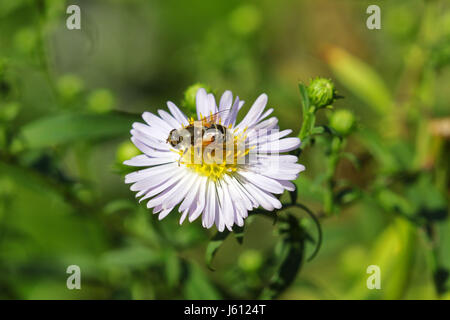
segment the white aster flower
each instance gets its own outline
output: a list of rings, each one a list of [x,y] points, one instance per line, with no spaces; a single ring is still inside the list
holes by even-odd
[[[294,137],[285,138],[292,130],[278,131],[278,120],[275,116],[267,119],[274,109],[264,111],[268,99],[266,94],[261,94],[241,122],[236,124],[237,115],[244,102],[237,97],[234,101],[231,91],[224,92],[217,107],[214,94],[209,94],[203,89],[199,89],[196,96],[196,106],[198,119],[204,123],[207,115],[220,114],[213,122],[219,124],[232,137],[227,139],[231,147],[231,162],[228,157],[230,149],[226,151],[226,157],[221,161],[211,161],[210,157],[213,152],[204,152],[200,162],[192,162],[194,146],[179,150],[169,143],[169,137],[174,130],[181,130],[199,122],[189,118],[170,100],[167,104],[170,113],[158,109],[159,116],[145,111],[142,116],[146,124],[134,122],[131,141],[144,153],[124,162],[127,165],[147,168],[128,174],[125,178],[125,183],[132,183],[130,189],[136,192],[141,201],[149,199],[146,206],[153,209],[153,213],[159,213],[160,221],[177,207],[181,215],[180,224],[188,217],[190,223],[202,215],[202,224],[206,229],[216,225],[218,231],[231,230],[234,224],[242,226],[249,212],[258,206],[270,211],[281,208],[281,202],[272,194],[281,194],[284,190],[293,191],[296,186],[289,180],[295,180],[300,172],[304,170],[304,166],[297,163],[297,156],[281,154],[299,148],[300,140]]]

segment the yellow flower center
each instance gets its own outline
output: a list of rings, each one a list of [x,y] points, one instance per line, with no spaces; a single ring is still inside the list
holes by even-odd
[[[179,152],[181,158],[179,162],[198,174],[204,176],[216,181],[220,179],[226,174],[231,175],[238,170],[241,165],[245,163],[245,158],[251,149],[245,147],[245,137],[243,133],[237,136],[233,136],[233,141],[217,145],[212,144],[206,147],[191,146],[188,150]]]

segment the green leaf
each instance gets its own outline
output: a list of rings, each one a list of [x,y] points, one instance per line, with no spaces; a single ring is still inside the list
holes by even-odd
[[[294,205],[297,201],[298,195],[298,190],[292,190],[294,191],[290,191],[289,193],[292,205],[293,203]]]
[[[401,214],[407,217],[412,217],[415,213],[416,209],[414,205],[403,196],[383,187],[376,195],[376,198],[381,206],[388,212],[396,212]]]
[[[319,251],[321,247],[323,238],[321,225],[317,217],[316,216],[309,208],[302,204],[295,204],[295,206],[301,209],[308,214],[316,226],[318,235],[316,247],[313,252],[307,260],[307,261],[311,261],[317,254]],[[305,231],[305,237],[315,242],[309,235]]]
[[[337,191],[336,198],[336,202],[341,205],[348,204],[349,204],[361,198],[361,191],[358,189],[350,187],[346,187],[348,188],[344,188],[338,192]]]
[[[297,192],[301,199],[307,199],[317,201],[322,201],[324,194],[324,189],[321,183],[323,182],[318,175],[314,181],[305,175],[300,175],[294,182],[296,186],[295,192]]]
[[[184,283],[184,295],[186,299],[193,300],[213,300],[222,299],[219,293],[206,277],[203,271],[193,264],[189,264],[187,272],[188,272],[187,277]]]
[[[160,264],[163,260],[163,256],[158,252],[156,252],[146,247],[138,246],[132,246],[111,251],[107,252],[101,257],[101,261],[104,266],[109,267],[114,266],[122,268],[132,268],[147,267],[153,265]]]
[[[107,214],[113,214],[122,211],[132,211],[136,209],[136,204],[133,202],[127,199],[115,199],[108,203],[104,208],[104,212]]]
[[[417,229],[408,221],[401,218],[397,218],[379,235],[375,241],[368,260],[370,263],[379,267],[381,271],[381,281],[382,285],[381,290],[368,290],[366,285],[369,274],[362,274],[360,278],[355,282],[354,288],[348,291],[344,298],[361,299],[379,299],[396,300],[403,299],[410,284],[411,274],[414,269],[413,267],[415,254],[417,250]],[[368,261],[359,267],[363,270],[369,265]]]
[[[438,234],[437,241],[438,241],[437,245],[439,270],[441,275],[445,275],[445,271],[449,272],[450,268],[450,222],[448,219],[437,224],[437,230]],[[445,290],[450,293],[450,278],[448,275],[446,278],[444,277],[439,278],[435,277],[436,285],[441,294]]]
[[[278,265],[267,287],[263,291],[261,295],[261,299],[273,299],[279,296],[295,279],[304,259],[305,247],[305,234],[302,229],[297,218],[290,214],[288,214],[287,220],[279,223],[279,227],[280,239],[276,245],[275,254],[275,259]]]
[[[448,205],[443,194],[440,191],[433,182],[430,174],[421,174],[415,182],[409,186],[409,187],[406,191],[406,195],[410,203],[414,205],[417,211],[416,214],[419,218],[424,218],[427,222],[434,221],[445,220],[448,216]]]
[[[302,83],[299,83],[298,85],[301,97],[302,106],[303,116],[309,111],[310,106],[310,102],[306,86]]]
[[[383,80],[377,72],[369,65],[348,53],[342,49],[333,46],[329,51],[327,57],[328,62],[332,70],[340,82],[350,91],[356,96],[374,109],[378,114],[388,114],[392,109],[392,105],[393,101],[390,93]]]
[[[348,160],[355,168],[359,170],[361,167],[360,161],[359,160],[355,154],[348,152],[342,152],[341,154],[342,158],[344,158]]]
[[[76,114],[70,113],[42,118],[23,126],[19,136],[25,147],[32,148],[38,148],[49,147],[81,140],[96,139],[104,139],[127,134],[136,118],[132,117],[115,114]]]
[[[181,273],[181,262],[177,255],[175,251],[171,250],[167,252],[166,262],[165,273],[168,284],[168,285],[172,287],[178,284],[180,279]]]
[[[213,238],[212,238],[207,247],[205,255],[206,263],[207,265],[210,270],[214,271],[214,270],[211,265],[213,259],[219,248],[220,248],[224,241],[228,236],[230,232],[226,230],[222,232],[217,232]]]
[[[245,225],[241,227],[237,226],[235,226],[233,230],[233,234],[238,243],[241,244],[243,243],[244,233],[245,229]]]
[[[383,171],[388,172],[395,172],[400,169],[400,165],[397,159],[392,153],[387,146],[385,141],[381,137],[371,130],[366,129],[364,130],[360,130],[360,137],[361,141],[378,162],[380,163]]]

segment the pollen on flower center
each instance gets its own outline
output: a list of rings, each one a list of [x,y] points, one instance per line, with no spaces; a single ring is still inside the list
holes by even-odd
[[[192,146],[186,152],[180,151],[181,161],[179,162],[200,175],[205,176],[215,181],[219,180],[226,174],[231,175],[238,170],[241,165],[245,163],[245,158],[251,149],[245,147],[245,136],[241,135],[233,136],[233,141],[215,146],[210,145],[209,147],[203,148]]]

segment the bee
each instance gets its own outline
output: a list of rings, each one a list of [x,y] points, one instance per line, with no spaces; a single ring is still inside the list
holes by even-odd
[[[180,158],[192,147],[194,147],[199,149],[214,145],[222,144],[222,145],[226,144],[229,139],[230,141],[230,133],[227,127],[221,124],[220,123],[220,114],[230,110],[223,110],[197,121],[191,120],[188,125],[178,129],[172,129],[170,132],[166,142],[176,149],[184,152]]]

